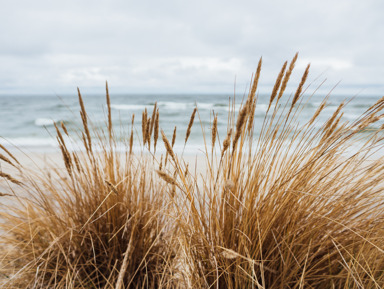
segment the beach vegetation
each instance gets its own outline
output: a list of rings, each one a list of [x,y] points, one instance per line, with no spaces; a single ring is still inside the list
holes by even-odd
[[[326,95],[309,120],[303,122],[300,117],[303,106],[312,101],[308,86],[309,64],[305,69],[295,91],[286,91],[297,60],[297,53],[290,62],[285,62],[277,77],[263,118],[254,118],[258,103],[258,87],[262,64],[261,58],[248,91],[242,99],[240,110],[235,110],[235,97],[229,98],[226,135],[218,134],[218,115],[213,112],[210,127],[205,127],[200,118],[198,105],[192,109],[183,144],[185,149],[193,126],[200,124],[203,142],[201,155],[195,163],[188,163],[183,152],[175,151],[176,126],[171,137],[166,135],[159,124],[161,113],[156,103],[151,112],[145,109],[141,116],[141,129],[135,129],[134,116],[129,124],[125,138],[115,136],[108,85],[105,90],[107,106],[105,128],[93,127],[81,95],[78,91],[82,127],[72,136],[63,123],[56,123],[56,136],[62,158],[62,167],[37,170],[26,167],[6,148],[2,146],[1,161],[10,169],[0,174],[7,187],[0,200],[7,199],[0,211],[0,284],[5,288],[295,288],[384,288],[384,153],[384,125],[379,124],[383,118],[384,98],[371,105],[361,116],[350,122],[342,118],[347,99],[331,113],[326,109],[330,95]],[[68,143],[77,138],[83,140],[80,150],[69,149]],[[261,129],[255,137],[255,121],[262,122]],[[328,119],[319,125],[319,115],[327,113]],[[135,145],[142,149],[138,153],[133,149]]]

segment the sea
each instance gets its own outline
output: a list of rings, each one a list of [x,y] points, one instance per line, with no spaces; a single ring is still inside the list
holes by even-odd
[[[177,127],[177,135],[175,147],[175,151],[183,151],[187,127],[194,107],[198,106],[198,112],[188,142],[187,151],[193,153],[204,149],[204,135],[208,146],[210,141],[211,125],[214,113],[218,115],[218,123],[219,141],[223,141],[227,131],[228,117],[231,102],[235,101],[235,112],[239,111],[244,95],[235,95],[230,94],[117,94],[111,95],[111,101],[112,117],[116,139],[123,144],[129,137],[133,115],[134,114],[135,150],[140,150],[141,122],[141,115],[144,109],[148,109],[148,116],[152,114],[153,107],[156,102],[160,113],[160,127],[171,140],[174,128]],[[72,136],[68,145],[71,150],[82,150],[79,131],[82,127],[78,97],[76,93],[63,95],[0,95],[0,143],[8,149],[17,149],[40,152],[56,151],[58,147],[54,123],[63,122]],[[336,109],[341,102],[346,100],[350,101],[344,109],[343,120],[351,122],[355,120],[371,105],[379,99],[379,95],[366,95],[351,97],[347,95],[329,95],[328,104],[315,124],[319,129]],[[90,127],[97,129],[106,129],[107,109],[105,95],[97,94],[82,95],[85,107],[88,114]],[[304,98],[298,118],[298,122],[303,124],[308,121],[320,104],[325,96],[320,94]],[[265,118],[270,96],[266,94],[259,94],[255,115],[255,126],[254,137],[256,141],[258,137]],[[381,124],[375,124],[371,129],[377,129]],[[282,98],[282,103],[290,100]],[[124,150],[124,144],[120,147]]]

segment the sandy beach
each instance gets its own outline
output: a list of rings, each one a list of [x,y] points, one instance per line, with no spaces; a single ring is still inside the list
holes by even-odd
[[[24,173],[29,170],[32,174],[41,175],[47,175],[55,170],[61,171],[65,172],[65,166],[61,151],[40,152],[16,151],[12,151],[13,156],[17,159],[23,168]],[[189,171],[195,176],[205,173],[207,165],[205,156],[201,153],[195,155],[191,154],[185,154],[182,159],[185,164],[188,164]],[[24,176],[17,168],[5,162],[1,162],[1,171],[17,179],[22,180]],[[16,186],[4,178],[0,178],[0,192],[7,194],[10,194],[12,190],[16,190],[21,191]],[[154,170],[158,169],[158,163],[160,160],[160,155],[156,156],[154,162],[152,156],[147,153],[144,153],[144,158],[150,161],[153,161],[153,168]],[[133,154],[133,159],[139,161],[140,155]],[[122,153],[120,154],[122,161],[126,154]],[[81,151],[79,155],[83,154]],[[3,204],[4,200],[2,200]]]

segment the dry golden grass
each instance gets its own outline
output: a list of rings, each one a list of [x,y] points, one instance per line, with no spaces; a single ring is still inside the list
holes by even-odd
[[[296,54],[287,69],[287,61],[278,75],[258,139],[253,138],[258,81],[261,69],[260,61],[247,98],[237,116],[233,110],[229,113],[227,134],[219,149],[216,145],[218,115],[213,116],[209,144],[204,155],[206,173],[196,175],[186,162],[174,152],[176,128],[171,143],[159,126],[159,111],[156,104],[150,118],[146,109],[142,115],[142,153],[133,153],[134,115],[130,134],[126,139],[126,152],[116,152],[108,89],[107,94],[108,118],[106,134],[91,128],[79,90],[80,115],[83,121],[82,139],[85,153],[70,152],[61,131],[68,135],[65,126],[56,127],[65,170],[52,169],[49,173],[31,171],[19,164],[14,156],[4,148],[0,159],[21,171],[23,178],[18,179],[3,171],[0,176],[10,182],[9,192],[1,192],[0,197],[13,199],[15,203],[1,210],[0,274],[3,278],[2,288],[287,288],[382,288],[384,283],[384,189],[382,182],[384,175],[384,158],[380,156],[369,162],[370,155],[383,148],[383,128],[369,131],[369,126],[381,120],[384,107],[384,98],[372,105],[361,117],[350,123],[341,118],[345,104],[341,104],[319,130],[314,125],[326,106],[328,95],[307,123],[298,123],[303,97],[302,92],[308,75],[309,65],[292,97],[283,97],[297,58]],[[160,130],[167,156],[155,152]],[[189,137],[198,108],[194,108],[188,125],[185,140]],[[359,141],[362,145],[355,154],[344,154]],[[93,142],[103,149],[100,153],[93,149]],[[100,137],[91,139],[91,133]],[[151,153],[152,136],[154,145]]]
[[[301,91],[308,74],[308,65],[295,95],[279,110],[275,107],[274,113],[264,120],[259,140],[250,142],[249,157],[245,157],[246,139],[252,137],[252,133],[242,125],[251,117],[248,107],[254,97],[253,91],[237,117],[236,126],[230,128],[236,132],[231,151],[227,151],[228,136],[225,141],[220,165],[206,164],[213,172],[202,176],[203,180],[194,192],[193,206],[197,206],[199,210],[185,210],[185,220],[182,225],[185,257],[189,269],[186,274],[194,288],[382,288],[384,284],[384,200],[382,180],[384,175],[383,156],[369,163],[368,157],[374,150],[383,149],[383,130],[372,131],[359,152],[349,156],[342,155],[360,138],[359,132],[367,129],[372,122],[380,120],[377,116],[384,106],[381,102],[373,106],[359,119],[352,123],[341,123],[342,103],[320,130],[315,130],[312,119],[306,124],[298,124],[297,119],[301,107],[295,106],[302,96]],[[296,60],[295,56],[285,77],[280,93],[284,91]],[[271,103],[282,78],[280,72],[271,99]],[[315,120],[324,108],[324,102],[314,116]]]
[[[103,150],[99,152],[92,151],[92,144],[86,136],[83,140],[86,153],[70,153],[58,127],[56,125],[58,140],[66,170],[52,170],[48,173],[31,171],[27,168],[20,167],[25,176],[21,183],[5,173],[1,173],[1,177],[21,186],[14,191],[19,195],[14,206],[1,209],[1,229],[4,233],[1,237],[0,274],[3,288],[156,288],[160,287],[167,288],[173,284],[171,265],[176,254],[173,244],[173,224],[168,221],[170,203],[163,196],[165,189],[152,170],[153,160],[148,157],[133,155],[130,148],[123,154],[115,152],[114,142],[109,142],[113,135],[112,124],[108,122],[108,139],[99,138],[98,143]],[[84,128],[88,125],[83,103],[81,109]]]
[[[191,115],[189,123],[187,128],[185,140],[185,144],[186,144],[190,135],[192,126],[193,126],[194,120],[197,110],[197,108],[195,107]]]

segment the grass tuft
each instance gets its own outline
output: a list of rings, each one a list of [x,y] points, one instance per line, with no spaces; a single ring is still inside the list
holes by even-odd
[[[342,117],[347,102],[341,103],[322,126],[318,126],[319,116],[325,113],[328,95],[306,123],[299,122],[302,106],[309,101],[303,88],[309,74],[309,64],[292,98],[286,96],[285,91],[297,59],[297,53],[289,65],[285,62],[276,80],[258,137],[254,137],[255,110],[258,104],[257,91],[262,62],[261,58],[250,90],[235,120],[235,109],[229,111],[227,133],[221,145],[218,130],[218,115],[213,113],[210,136],[203,133],[204,139],[212,137],[203,154],[204,165],[200,174],[194,173],[183,156],[179,157],[174,150],[176,131],[175,126],[171,144],[160,126],[157,103],[149,118],[147,108],[142,115],[142,152],[134,153],[134,114],[124,152],[119,151],[112,123],[108,85],[106,95],[108,113],[105,131],[91,127],[79,89],[78,93],[83,129],[76,133],[82,137],[83,151],[70,151],[68,143],[73,139],[63,123],[55,125],[64,168],[37,171],[23,166],[12,153],[1,146],[0,160],[16,173],[0,171],[0,176],[8,185],[8,191],[0,192],[0,197],[11,201],[0,211],[0,283],[3,288],[312,288],[384,288],[384,188],[383,125],[373,131],[370,127],[379,124],[383,116],[384,100],[379,100],[353,122],[346,122]],[[188,140],[198,108],[193,110],[186,132],[185,144]],[[165,154],[156,149],[160,130]],[[350,152],[357,145],[361,149]],[[215,143],[221,148],[217,153]],[[172,161],[167,163],[168,154]]]

